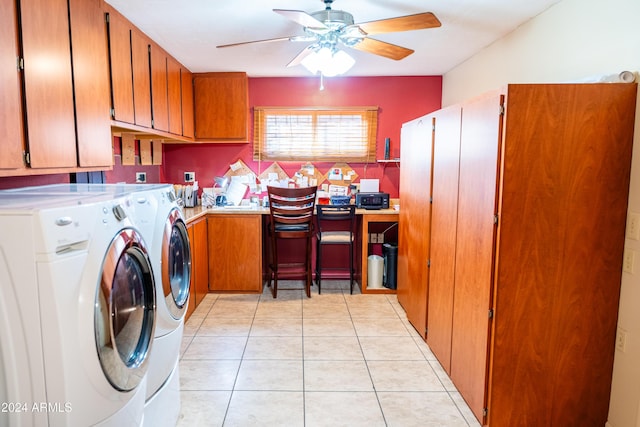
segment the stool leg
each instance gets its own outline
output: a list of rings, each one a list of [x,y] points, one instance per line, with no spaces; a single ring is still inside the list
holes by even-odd
[[[316,282],[318,286],[318,294],[321,294],[321,257],[321,250],[322,246],[320,240],[320,239],[317,240],[316,249]]]
[[[272,269],[272,274],[274,283],[272,289],[272,294],[273,298],[277,298],[278,275],[278,267],[277,244],[277,239],[275,235],[272,238],[272,262],[273,260]]]
[[[349,263],[350,283],[350,294],[353,294],[354,276],[353,257],[354,259],[353,248],[353,243],[349,243]]]
[[[311,290],[312,274],[311,251],[311,237],[310,234],[307,238],[305,264],[306,277],[305,286],[307,297],[311,298]]]

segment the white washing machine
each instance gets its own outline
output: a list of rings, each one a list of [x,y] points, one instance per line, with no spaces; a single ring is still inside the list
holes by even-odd
[[[67,194],[49,195],[2,191],[0,195],[0,286],[0,397],[9,406],[0,413],[0,426],[87,426],[91,425],[118,426],[141,425],[146,392],[146,374],[155,328],[155,280],[148,249],[141,234],[134,226],[130,215],[133,211],[131,197],[114,197],[110,194]]]
[[[155,274],[157,306],[154,347],[150,355],[144,420],[144,426],[175,426],[180,412],[180,395],[178,361],[183,333],[185,315],[188,302],[191,271],[190,248],[186,226],[182,213],[176,202],[172,187],[168,185],[165,189],[153,190],[157,201],[157,213],[150,253]],[[140,197],[140,193],[136,193],[133,198]]]

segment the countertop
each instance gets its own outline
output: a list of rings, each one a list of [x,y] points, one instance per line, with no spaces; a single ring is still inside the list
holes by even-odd
[[[269,215],[269,208],[257,207],[258,208],[246,207],[237,207],[227,208],[221,207],[203,208],[201,205],[193,208],[183,208],[182,212],[186,222],[188,223],[196,220],[204,215],[215,214],[231,214],[235,215],[252,214]],[[356,209],[356,215],[394,215],[399,213],[399,204],[397,199],[390,202],[393,208],[376,210]]]

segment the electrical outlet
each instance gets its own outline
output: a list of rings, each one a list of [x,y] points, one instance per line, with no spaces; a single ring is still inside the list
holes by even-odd
[[[137,172],[136,175],[136,183],[145,183],[146,181],[146,173],[144,172]]]
[[[618,327],[617,329],[616,340],[616,349],[622,352],[626,352],[627,332],[623,329]]]
[[[627,273],[634,274],[635,251],[628,249],[625,248],[623,256],[623,271]]]
[[[628,238],[635,240],[640,240],[640,214],[635,212],[629,212],[628,217],[626,234]]]
[[[369,236],[369,243],[377,243],[378,241],[378,237],[376,233],[371,233]]]
[[[194,182],[195,180],[195,172],[184,172],[184,181],[187,182]]]
[[[377,242],[378,243],[384,243],[384,233],[378,233]]]

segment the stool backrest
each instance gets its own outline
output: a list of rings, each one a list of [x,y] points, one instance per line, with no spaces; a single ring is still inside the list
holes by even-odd
[[[269,200],[270,214],[271,219],[270,224],[271,231],[280,233],[285,232],[311,232],[314,208],[316,197],[317,186],[298,188],[289,188],[271,187],[267,187]]]
[[[317,220],[321,233],[325,225],[333,230],[337,230],[335,226],[332,227],[327,221],[335,222],[342,221],[341,225],[345,225],[338,230],[354,232],[356,205],[316,205],[317,213]]]

